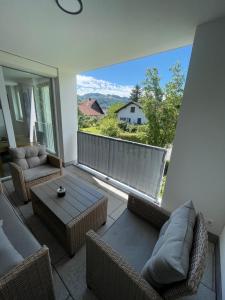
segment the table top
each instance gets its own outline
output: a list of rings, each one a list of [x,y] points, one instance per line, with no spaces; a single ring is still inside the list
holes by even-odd
[[[66,175],[37,185],[31,188],[32,193],[42,202],[65,224],[67,224],[93,205],[98,201],[104,198],[104,195],[97,191],[97,189],[79,179],[73,177],[69,175]],[[61,186],[65,187],[66,191],[66,195],[60,199],[57,195],[57,189]]]

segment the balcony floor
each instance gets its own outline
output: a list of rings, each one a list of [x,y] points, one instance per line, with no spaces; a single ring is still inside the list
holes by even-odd
[[[33,215],[31,203],[24,205],[22,201],[15,194],[12,180],[4,182],[5,191],[12,204],[16,207],[21,216],[24,220],[29,228],[37,238],[41,244],[45,244],[49,247],[52,264],[56,299],[59,300],[82,300],[98,300],[86,286],[85,273],[85,246],[83,246],[77,254],[71,259],[66,253],[62,247],[39,219],[38,217]],[[64,174],[68,173],[74,176],[74,178],[78,177],[91,184],[98,187],[99,191],[108,197],[108,216],[106,225],[105,225],[98,230],[98,234],[103,234],[115,221],[119,217],[126,207],[128,195],[121,191],[85,172],[74,166],[70,166],[64,169]],[[182,298],[188,300],[216,300],[215,271],[215,246],[213,243],[209,243],[209,249],[208,260],[206,270],[198,291],[198,294],[194,296]]]

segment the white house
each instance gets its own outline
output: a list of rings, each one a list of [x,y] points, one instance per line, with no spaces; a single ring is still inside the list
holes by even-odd
[[[124,121],[133,124],[142,124],[147,123],[147,118],[146,118],[141,106],[137,103],[131,101],[116,111],[118,120],[120,121]]]

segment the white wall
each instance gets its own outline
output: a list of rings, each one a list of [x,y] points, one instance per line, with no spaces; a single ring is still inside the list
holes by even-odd
[[[126,107],[118,112],[117,117],[120,122],[121,118],[130,118],[132,124],[136,124],[138,118],[141,118],[141,123],[143,124],[147,122],[147,120],[142,110],[136,105],[131,104]],[[131,107],[135,107],[135,112],[133,113],[130,112]]]
[[[162,205],[171,211],[190,198],[193,201],[197,209],[203,212],[207,220],[212,220],[213,224],[208,229],[216,234],[220,234],[225,224],[225,34],[224,30],[225,26],[225,17],[198,27],[196,33],[188,75],[185,89],[183,102],[175,139],[171,161],[168,172],[168,178]]]
[[[68,72],[60,68],[59,73],[59,86],[60,100],[61,120],[62,134],[61,147],[61,151],[63,158],[64,163],[66,164],[74,162],[77,162],[77,106],[76,83],[76,73]]]
[[[221,271],[221,277],[222,295],[222,299],[225,300],[225,225],[222,232],[222,234],[220,236],[220,255]]]

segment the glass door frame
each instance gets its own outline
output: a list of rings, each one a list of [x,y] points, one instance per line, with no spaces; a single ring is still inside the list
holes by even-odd
[[[6,129],[8,138],[9,147],[16,147],[16,143],[14,131],[13,126],[10,109],[9,106],[5,82],[3,71],[3,66],[0,66],[0,98],[3,114],[5,122]]]
[[[52,121],[54,129],[53,132],[54,133],[55,155],[59,156],[60,158],[61,154],[59,141],[60,136],[58,123],[58,119],[57,102],[56,97],[57,95],[55,90],[56,86],[56,78],[48,77],[41,74],[36,73],[11,67],[9,67],[6,65],[0,65],[0,100],[2,108],[3,116],[5,121],[5,125],[8,138],[8,142],[9,148],[13,148],[17,147],[13,125],[11,113],[9,105],[7,93],[3,71],[3,67],[23,72],[41,76],[48,78],[50,81],[50,96],[52,101],[51,105]],[[8,179],[8,177],[2,177],[1,180],[4,179]]]

